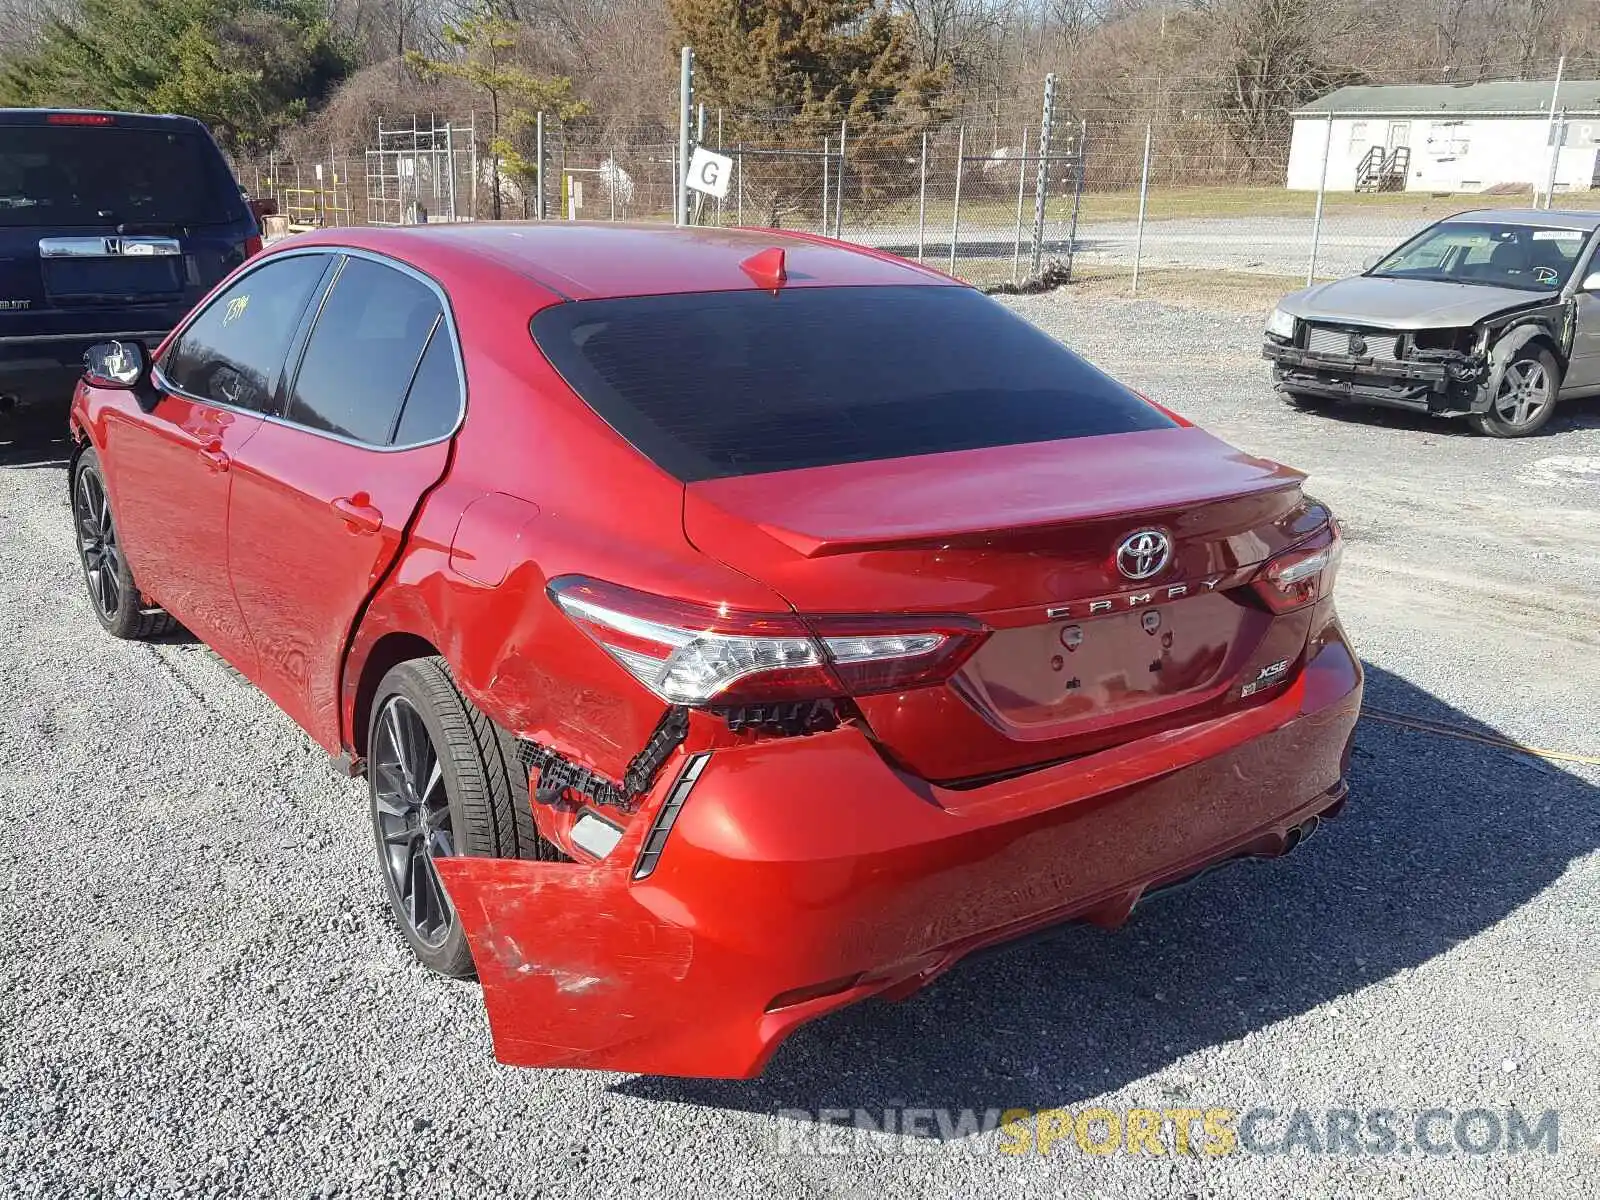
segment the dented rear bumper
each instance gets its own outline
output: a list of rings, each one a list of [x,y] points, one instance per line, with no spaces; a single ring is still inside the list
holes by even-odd
[[[1305,669],[1272,700],[1213,721],[972,790],[942,789],[895,772],[857,729],[772,741],[702,757],[691,788],[678,784],[688,756],[672,761],[627,836],[599,865],[458,858],[438,864],[470,940],[484,992],[497,1058],[512,1065],[586,1067],[671,1075],[741,1077],[757,1075],[782,1040],[800,1024],[868,996],[912,993],[972,951],[1071,919],[1118,925],[1143,895],[1233,857],[1281,854],[1308,820],[1342,805],[1349,744],[1360,704],[1361,670],[1334,621],[1315,643]],[[682,806],[651,870],[636,879],[647,833],[675,788]]]

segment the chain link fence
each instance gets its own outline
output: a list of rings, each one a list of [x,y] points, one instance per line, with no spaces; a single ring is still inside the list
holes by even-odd
[[[1042,273],[1153,295],[1174,289],[1243,287],[1268,292],[1355,273],[1424,226],[1452,213],[1484,207],[1600,207],[1600,113],[1520,114],[1503,128],[1451,118],[1325,113],[1298,115],[1255,137],[1249,152],[1214,128],[1184,119],[1095,126],[1047,104],[1040,109],[898,131],[877,124],[859,141],[846,123],[837,133],[802,134],[780,116],[697,112],[697,141],[732,161],[726,197],[690,193],[692,224],[802,230],[833,236],[930,264],[981,286],[1024,284]],[[659,124],[601,131],[550,122],[527,171],[516,175],[490,158],[483,114],[381,125],[371,147],[309,161],[279,158],[240,166],[240,183],[255,196],[273,196],[293,227],[493,219],[497,177],[502,218],[670,223],[684,166],[670,132]],[[1517,147],[1516,154],[1492,152],[1496,136]],[[757,137],[723,136],[734,129],[757,132]]]

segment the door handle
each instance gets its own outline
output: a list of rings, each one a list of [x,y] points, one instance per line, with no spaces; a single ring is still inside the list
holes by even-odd
[[[221,441],[216,441],[201,447],[198,452],[200,457],[211,472],[225,472],[229,470],[231,463],[231,457],[223,450]]]
[[[383,521],[382,512],[370,504],[370,498],[366,492],[357,492],[353,497],[338,497],[329,504],[341,517],[352,532],[365,533],[376,533],[381,529]]]

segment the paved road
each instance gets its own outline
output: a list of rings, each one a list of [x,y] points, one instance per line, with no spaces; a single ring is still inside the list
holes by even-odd
[[[1140,256],[1143,267],[1238,271],[1296,276],[1304,275],[1310,263],[1314,223],[1309,212],[1303,217],[1171,217],[1147,222]],[[1371,258],[1394,247],[1421,226],[1414,220],[1359,213],[1328,215],[1317,239],[1317,275],[1342,276],[1358,273]],[[1132,267],[1138,236],[1136,221],[1081,222],[1075,242],[1080,261],[1090,265]],[[957,256],[964,259],[1011,259],[1016,248],[1014,229],[1008,223],[1004,229],[967,226],[961,230]],[[895,224],[844,232],[848,239],[913,258],[917,251],[916,225]],[[926,230],[923,250],[926,260],[939,265],[947,260],[950,245],[948,224]],[[1066,227],[1052,222],[1047,231],[1052,246],[1065,244]],[[1029,253],[1024,230],[1023,256]]]
[[[698,1196],[1493,1197],[1575,1200],[1599,1194],[1600,771],[1366,720],[1359,729],[1351,808],[1293,858],[1213,876],[1145,911],[1117,934],[1084,929],[958,970],[910,1002],[860,1007],[801,1032],[758,1082],[723,1083],[500,1069],[491,1060],[476,987],[434,979],[412,965],[384,910],[358,787],[331,774],[321,753],[264,699],[195,644],[126,645],[97,634],[74,562],[58,444],[0,445],[0,1197],[424,1195]],[[1559,750],[1600,755],[1593,689],[1600,652],[1600,404],[1575,408],[1540,439],[1500,444],[1401,416],[1306,417],[1275,403],[1255,353],[1258,318],[1046,295],[1016,301],[1020,309],[1124,378],[1245,447],[1303,466],[1351,532],[1340,589],[1347,624],[1368,662],[1371,706]],[[1292,1110],[1360,1109],[1559,1112],[1559,1153],[1342,1155],[1092,1156],[1068,1139],[1047,1156],[998,1154],[996,1136],[822,1144],[849,1153],[776,1154],[776,1146],[817,1145],[817,1123],[779,1110],[962,1108],[1275,1108],[1259,1142],[1280,1145]]]

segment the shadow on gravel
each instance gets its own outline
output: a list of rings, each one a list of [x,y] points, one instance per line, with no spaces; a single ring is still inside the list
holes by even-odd
[[[21,469],[44,467],[66,467],[71,447],[64,407],[61,411],[0,416],[0,468]]]
[[[1325,409],[1309,411],[1303,415],[1341,423],[1369,425],[1409,430],[1451,437],[1480,437],[1464,419],[1441,419],[1407,410],[1360,404],[1339,403]],[[1562,401],[1545,427],[1528,440],[1532,441],[1559,436],[1564,433],[1600,428],[1600,396]]]
[[[824,1109],[1068,1107],[1156,1072],[1198,1049],[1224,1044],[1425,962],[1500,921],[1561,877],[1570,862],[1600,846],[1600,789],[1540,760],[1483,745],[1363,720],[1357,733],[1350,804],[1297,854],[1268,863],[1242,865],[1144,906],[1120,932],[1070,926],[1055,937],[957,967],[925,992],[901,1004],[867,1003],[799,1030],[778,1053],[762,1079],[730,1082],[638,1077],[615,1086],[631,1096],[763,1113]],[[1368,666],[1366,702],[1372,708],[1451,723],[1484,735],[1495,733],[1388,672]],[[1192,1089],[1164,1091],[1170,1103],[1207,1099],[1203,1080]]]

